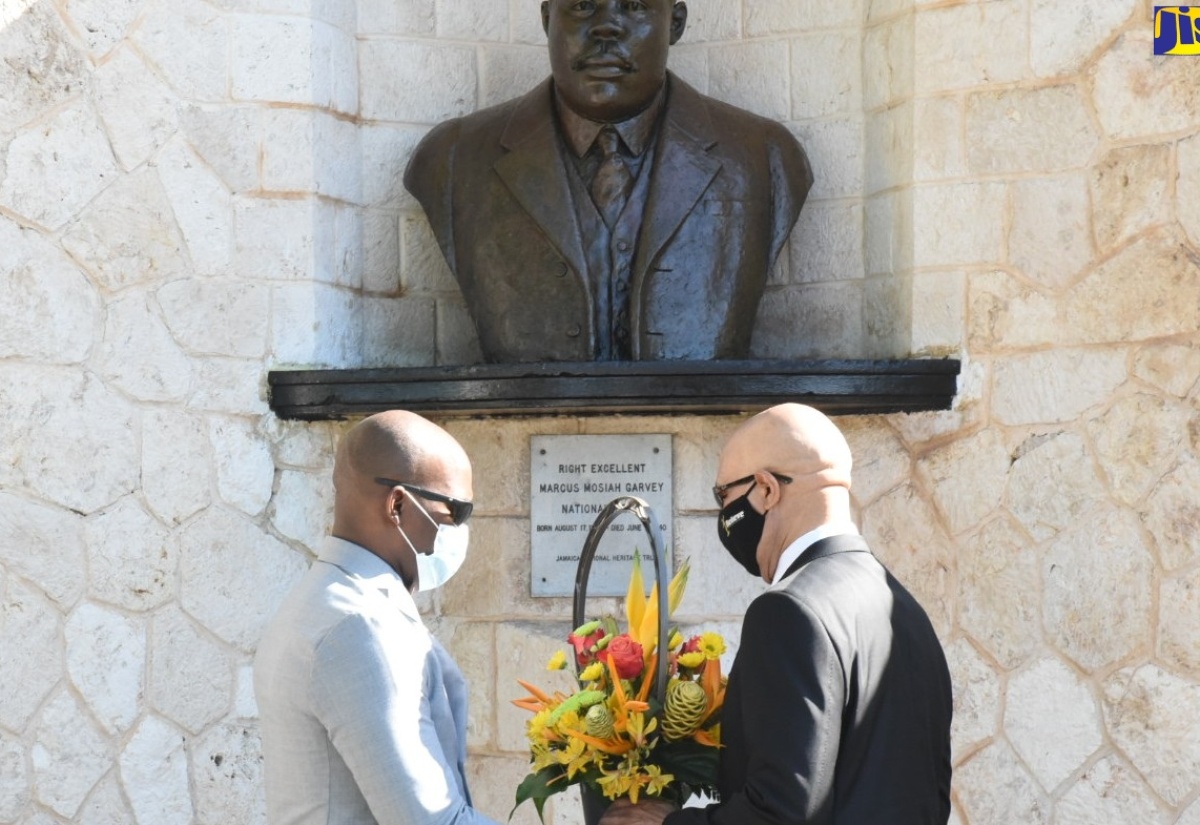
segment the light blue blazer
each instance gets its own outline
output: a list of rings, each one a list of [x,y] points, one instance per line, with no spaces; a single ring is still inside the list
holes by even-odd
[[[451,657],[424,626],[411,595],[393,569],[372,553],[348,541],[327,537],[317,560],[289,595],[262,637],[255,660],[254,681],[262,732],[269,825],[495,825],[472,808],[465,775],[467,706],[465,680]]]

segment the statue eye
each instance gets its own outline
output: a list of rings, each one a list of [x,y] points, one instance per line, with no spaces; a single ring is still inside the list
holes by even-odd
[[[570,6],[572,11],[585,12],[593,11],[595,9],[596,3],[591,0],[580,0]]]

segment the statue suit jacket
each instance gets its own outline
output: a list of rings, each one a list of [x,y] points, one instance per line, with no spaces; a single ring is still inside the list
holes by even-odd
[[[263,745],[268,823],[277,825],[496,825],[471,807],[465,776],[467,709],[465,680],[451,657],[424,626],[412,598],[399,575],[380,558],[351,542],[328,536],[316,562],[287,597],[260,641],[255,661],[254,680]]]
[[[600,348],[591,282],[609,275],[595,263],[594,239],[583,238],[567,174],[578,174],[567,165],[554,111],[552,78],[526,95],[436,127],[419,144],[406,170],[405,184],[423,207],[476,325],[484,355],[489,361],[594,360]],[[745,358],[757,306],[770,269],[797,218],[813,179],[805,154],[786,127],[700,94],[675,76],[668,75],[668,97],[655,141],[649,190],[638,238],[613,241],[635,244],[631,282],[631,351],[634,360]]]
[[[869,552],[858,536],[837,536],[815,543],[797,560],[784,579],[752,602],[745,616],[740,646],[730,673],[723,715],[719,779],[720,803],[704,808],[689,808],[668,815],[666,825],[946,825],[950,812],[950,765],[951,682],[942,649],[924,610]]]

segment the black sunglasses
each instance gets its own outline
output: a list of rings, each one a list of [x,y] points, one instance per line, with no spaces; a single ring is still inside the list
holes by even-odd
[[[389,487],[399,487],[418,497],[431,501],[444,503],[448,506],[453,524],[457,526],[467,522],[473,510],[473,502],[457,499],[407,483],[382,477],[377,477],[373,480],[378,484]]]
[[[725,506],[724,495],[731,488],[739,486],[750,482],[754,480],[754,473],[724,484],[712,486],[712,493],[719,509]],[[782,484],[786,485],[792,483],[793,479],[788,476],[768,470],[767,472]]]

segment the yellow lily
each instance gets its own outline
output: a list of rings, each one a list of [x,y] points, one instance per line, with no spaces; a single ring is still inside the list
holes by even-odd
[[[648,778],[647,787],[647,793],[651,795],[661,795],[669,786],[675,777],[671,774],[663,774],[660,766],[652,764],[644,766],[644,771]]]
[[[620,770],[613,771],[602,771],[603,775],[598,782],[605,797],[611,800],[615,800],[624,795],[629,794],[632,801],[636,802],[636,790],[634,786],[632,777],[624,771]]]
[[[586,753],[577,759],[572,761],[566,766],[567,772],[567,780],[569,781],[574,779],[575,774],[585,770],[593,760],[592,754]]]
[[[646,745],[646,738],[657,728],[657,719],[651,718],[647,724],[643,712],[636,712],[629,715],[627,726],[627,732],[630,738],[637,747],[642,747]]]

